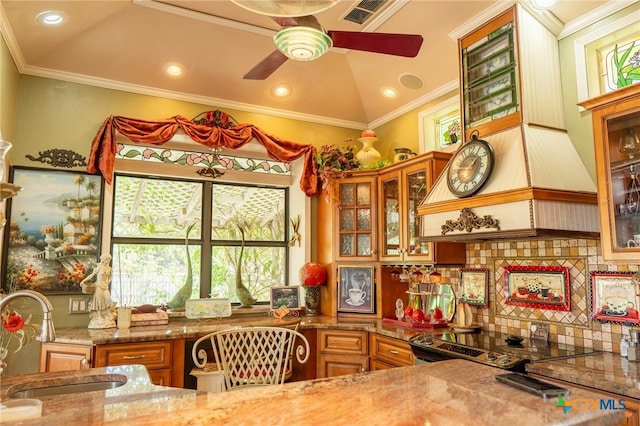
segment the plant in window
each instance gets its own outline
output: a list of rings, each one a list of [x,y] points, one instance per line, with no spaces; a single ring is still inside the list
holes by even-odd
[[[622,56],[619,56],[618,45],[615,46],[613,59],[617,74],[617,87],[620,88],[628,86],[640,80],[640,49],[636,51],[632,56],[632,54],[636,41],[634,41],[622,54]]]

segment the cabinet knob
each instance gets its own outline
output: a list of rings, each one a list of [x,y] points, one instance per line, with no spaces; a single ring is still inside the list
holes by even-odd
[[[89,363],[87,359],[85,358],[84,357],[81,361],[81,364],[82,368],[87,368]]]

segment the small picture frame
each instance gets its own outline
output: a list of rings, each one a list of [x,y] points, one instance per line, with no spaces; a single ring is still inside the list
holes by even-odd
[[[285,305],[289,310],[302,310],[300,286],[272,286],[270,289],[270,301],[272,310],[276,310]]]
[[[460,302],[479,307],[484,307],[488,306],[488,281],[489,271],[485,268],[459,268],[459,282]]]
[[[505,293],[506,292],[505,304],[542,309],[565,311],[570,311],[570,281],[568,268],[559,266],[504,266]]]
[[[600,321],[634,324],[640,324],[638,308],[640,300],[636,286],[632,281],[633,272],[600,271],[590,272],[590,278],[592,289],[592,299],[593,319]]]
[[[338,312],[371,314],[375,312],[375,268],[372,266],[339,266],[338,269]]]

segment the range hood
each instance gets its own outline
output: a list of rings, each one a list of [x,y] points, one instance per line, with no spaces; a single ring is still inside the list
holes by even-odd
[[[457,198],[449,190],[446,178],[449,163],[417,210],[421,220],[421,238],[426,241],[459,241],[468,242],[504,238],[579,236],[598,238],[599,234],[599,219],[597,203],[596,185],[585,167],[565,129],[557,39],[543,24],[518,3],[515,8],[521,98],[520,107],[522,119],[520,123],[510,128],[478,137],[492,144],[495,157],[495,165],[489,178],[478,192],[466,198]]]

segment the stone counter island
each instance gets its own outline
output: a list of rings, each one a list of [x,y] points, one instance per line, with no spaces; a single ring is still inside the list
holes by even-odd
[[[258,424],[281,425],[433,425],[509,425],[615,425],[623,421],[623,413],[615,410],[571,409],[566,412],[557,405],[557,398],[544,399],[512,388],[496,381],[495,376],[506,371],[463,360],[453,360],[436,363],[285,384],[278,386],[249,388],[223,393],[198,393],[192,390],[163,387],[152,385],[143,366],[109,367],[72,372],[46,373],[6,377],[2,382],[0,395],[3,401],[7,398],[7,392],[34,382],[52,378],[68,380],[90,374],[123,374],[128,376],[127,384],[114,389],[39,398],[44,402],[42,418],[13,424],[28,425],[153,425],[254,425]],[[600,400],[604,395],[569,386],[570,394],[565,401]]]

